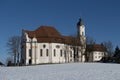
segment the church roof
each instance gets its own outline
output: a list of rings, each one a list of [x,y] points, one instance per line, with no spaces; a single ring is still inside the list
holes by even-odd
[[[43,37],[61,37],[61,35],[55,28],[47,26],[40,26],[39,28],[34,31],[27,31],[26,29],[27,34],[28,32],[29,37],[33,38],[31,37],[38,37],[36,38]]]
[[[80,44],[79,39],[75,38],[77,39],[74,38],[73,40],[73,37],[68,36],[64,36],[59,33],[54,27],[48,26],[40,26],[39,28],[33,31],[31,31],[25,30],[25,31],[28,35],[29,39],[30,38],[36,37],[38,42],[40,43],[45,42],[53,43],[51,42],[56,43],[63,43],[70,44],[74,44],[73,41],[76,40],[78,46]]]
[[[86,51],[90,51],[88,52],[93,51],[99,51],[106,52],[107,51],[105,47],[99,44],[93,44],[91,45],[86,45]]]

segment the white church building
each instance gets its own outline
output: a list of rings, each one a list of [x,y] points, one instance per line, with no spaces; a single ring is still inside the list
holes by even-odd
[[[21,54],[21,59],[22,63],[26,65],[35,64],[52,63],[60,63],[77,62],[84,62],[85,60],[85,56],[84,56],[86,44],[85,45],[86,40],[85,33],[85,27],[81,19],[80,19],[78,23],[77,24],[77,31],[78,36],[75,38],[76,37],[65,36],[60,34],[54,27],[48,26],[41,26],[37,29],[33,31],[23,30],[22,31],[22,41],[21,46],[22,44],[21,50],[22,56]]]

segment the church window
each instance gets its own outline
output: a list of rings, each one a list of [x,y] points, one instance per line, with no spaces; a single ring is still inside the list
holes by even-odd
[[[97,58],[97,56],[94,57]]]
[[[44,48],[47,46],[44,44],[43,47]]]
[[[54,48],[54,56],[56,56],[56,50]]]
[[[66,59],[66,51],[64,51],[64,56]]]
[[[43,52],[41,48],[40,51],[40,56],[43,56]]]
[[[58,45],[56,45],[56,48],[60,48],[60,46]]]
[[[48,56],[48,49],[46,49],[46,56]]]
[[[62,50],[60,50],[60,55],[62,58]]]
[[[31,57],[32,56],[32,52],[30,48],[29,50],[29,56]]]
[[[73,47],[69,47],[72,49],[73,49]]]
[[[70,51],[70,57],[72,57],[72,51]]]

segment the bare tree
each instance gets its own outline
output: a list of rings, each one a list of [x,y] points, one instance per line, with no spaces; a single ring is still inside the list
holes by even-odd
[[[108,55],[106,55],[111,57],[113,52],[113,45],[111,41],[104,41],[106,42],[102,42],[101,45],[102,45],[107,49]]]
[[[90,54],[93,50],[93,45],[96,44],[96,40],[92,37],[88,36],[86,38],[86,49],[85,56],[86,62],[88,62],[90,57]]]
[[[12,55],[14,59],[13,59],[15,67],[16,65],[16,60],[18,64],[19,63],[20,57],[19,58],[20,54],[20,46],[21,40],[19,36],[13,36],[9,38],[7,44],[7,45],[9,52],[7,52],[11,54],[11,57]]]
[[[6,62],[7,66],[13,66],[11,65],[13,60],[12,59],[10,56],[8,58],[7,56]]]
[[[93,38],[89,36],[87,36],[86,39],[86,44],[95,44],[96,42],[97,41]]]

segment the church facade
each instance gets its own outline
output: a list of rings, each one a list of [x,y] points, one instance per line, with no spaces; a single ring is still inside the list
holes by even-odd
[[[41,26],[37,29],[33,31],[26,30],[22,30],[22,34],[21,51],[21,60],[23,64],[27,65],[36,64],[53,63],[61,63],[78,62],[84,62],[85,60],[85,54],[86,44],[85,27],[83,23],[82,19],[80,19],[77,24],[77,37],[73,37],[61,35],[54,27],[48,26]]]

